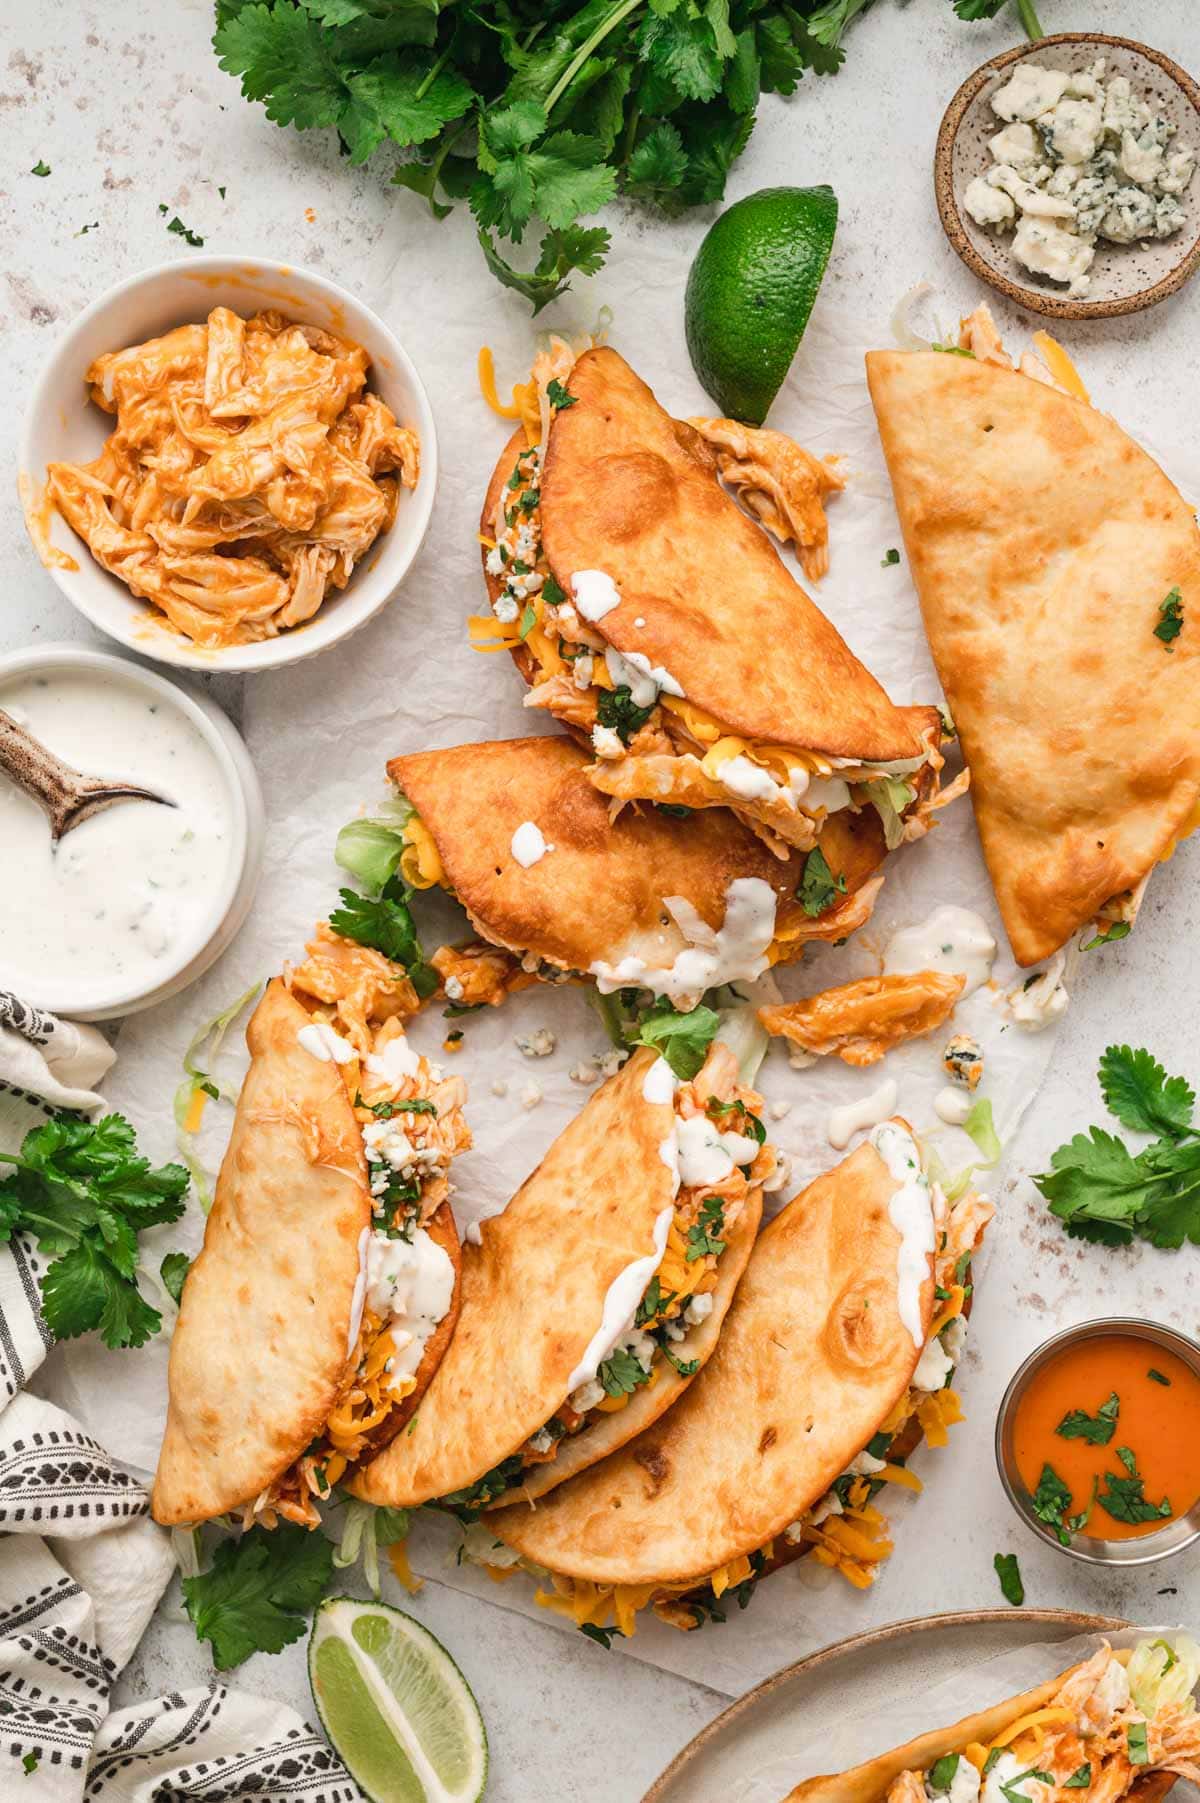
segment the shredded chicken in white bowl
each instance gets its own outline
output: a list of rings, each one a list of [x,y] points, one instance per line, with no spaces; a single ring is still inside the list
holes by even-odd
[[[32,401],[23,450],[20,481],[27,522],[38,553],[64,592],[95,623],[144,654],[192,667],[248,670],[306,657],[356,629],[391,597],[417,552],[431,509],[437,467],[433,423],[424,390],[405,353],[381,321],[331,282],[291,268],[202,257],[136,277],[89,308],[61,344]]]

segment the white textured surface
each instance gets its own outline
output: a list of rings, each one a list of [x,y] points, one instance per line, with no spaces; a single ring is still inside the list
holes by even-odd
[[[470,230],[462,216],[435,227],[411,197],[388,189],[381,169],[351,170],[328,137],[279,132],[221,74],[208,48],[208,4],[62,4],[9,9],[0,97],[6,129],[0,220],[6,250],[0,316],[13,383],[2,430],[10,446],[25,393],[55,332],[104,286],[176,248],[156,208],[163,201],[215,249],[258,249],[310,264],[369,294],[382,287],[403,298],[393,320],[426,378],[439,420],[467,407],[491,443],[473,395],[473,349],[488,336],[502,371],[519,369],[530,336],[526,308],[478,269],[471,284],[449,287],[442,278],[447,238]],[[1020,1551],[1030,1602],[1161,1615],[1155,1592],[1169,1583],[1197,1592],[1197,1560],[1126,1579],[1091,1574],[1038,1547],[1009,1516],[994,1473],[989,1436],[995,1403],[1015,1363],[1053,1328],[1107,1309],[1153,1314],[1198,1331],[1197,1254],[1110,1253],[1065,1242],[1021,1172],[1040,1169],[1064,1133],[1097,1118],[1096,1055],[1112,1036],[1149,1044],[1168,1065],[1197,1075],[1193,1021],[1198,993],[1191,952],[1199,925],[1193,845],[1155,877],[1137,932],[1127,943],[1085,961],[1050,1083],[1013,1149],[1001,1232],[1028,1255],[981,1289],[976,1324],[988,1358],[967,1357],[968,1416],[915,1512],[897,1508],[897,1551],[876,1591],[854,1602],[852,1626],[998,1600],[990,1559],[1000,1547]],[[843,203],[837,247],[821,306],[874,304],[882,322],[898,294],[923,276],[936,283],[946,314],[972,302],[974,288],[941,236],[933,206],[930,157],[940,109],[966,72],[1015,37],[1008,20],[972,28],[954,22],[947,0],[884,1],[852,31],[847,69],[831,83],[806,79],[793,102],[765,101],[758,130],[730,186],[730,199],[770,182],[832,180]],[[413,1606],[462,1662],[489,1721],[494,1759],[490,1796],[508,1803],[549,1794],[627,1803],[723,1700],[714,1692],[442,1587],[429,1586]],[[1187,438],[1200,369],[1197,286],[1152,314],[1063,334],[1101,402],[1143,439]],[[638,358],[640,312],[654,316],[667,280],[681,281],[706,220],[664,224],[614,210],[608,221],[622,244],[645,243],[646,290],[604,274],[550,313],[550,321],[587,325],[603,302],[615,309],[617,338]],[[90,635],[37,564],[19,521],[9,449],[0,520],[1,646]],[[1155,45],[1194,68],[1200,51],[1193,0],[1043,0],[1048,27],[1152,33]],[[187,1627],[160,1621],[126,1682],[131,1695],[197,1682],[208,1664]],[[464,497],[479,485],[477,471],[444,484],[421,568],[459,567]],[[243,1681],[304,1704],[303,1658],[255,1660]],[[796,1632],[797,1652],[847,1629],[844,1606],[826,1627],[820,1590]],[[371,629],[382,658],[409,656],[401,603]],[[712,1655],[727,1690],[737,1689],[739,1622],[729,1624]],[[297,785],[314,781],[329,751],[318,737]],[[514,703],[502,719],[480,713],[481,733],[518,726]],[[337,682],[337,652],[320,664],[321,681]],[[41,156],[54,170],[45,181],[25,174]],[[226,705],[241,707],[237,686],[221,685]],[[375,693],[382,740],[390,724]]]

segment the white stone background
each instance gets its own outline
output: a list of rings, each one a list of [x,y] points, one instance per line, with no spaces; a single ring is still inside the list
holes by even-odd
[[[449,235],[470,230],[464,214],[435,227],[412,197],[389,188],[380,167],[352,170],[330,136],[275,129],[215,65],[207,1],[5,0],[0,9],[0,326],[9,386],[0,423],[0,648],[96,635],[59,594],[28,546],[15,496],[15,444],[27,393],[58,332],[101,290],[134,270],[186,251],[156,210],[163,201],[215,249],[250,249],[312,266],[355,288],[404,259],[419,297],[401,327],[441,415],[473,381],[472,350],[483,335],[520,344],[525,306],[479,270],[474,285],[439,291],[438,261]],[[1200,1594],[1200,1558],[1123,1577],[1090,1571],[1038,1546],[1011,1517],[995,1476],[990,1442],[995,1405],[1016,1362],[1053,1329],[1102,1311],[1148,1314],[1200,1330],[1199,1253],[1105,1252],[1064,1240],[1028,1180],[1066,1134],[1100,1117],[1094,1075],[1098,1054],[1112,1037],[1149,1045],[1168,1066],[1197,1078],[1196,843],[1156,874],[1135,936],[1083,965],[1049,1082],[1009,1154],[1001,1197],[1005,1229],[1026,1251],[1022,1274],[980,1294],[975,1349],[964,1378],[969,1410],[877,1588],[862,1599],[856,1626],[1000,1601],[990,1561],[998,1548],[1019,1550],[1030,1604],[1185,1619]],[[948,0],[883,0],[850,30],[846,68],[831,82],[806,78],[792,102],[766,99],[752,143],[730,180],[729,199],[775,181],[832,181],[843,206],[836,255],[822,299],[897,296],[915,280],[931,278],[951,309],[972,303],[975,288],[945,243],[934,210],[930,170],[936,125],[949,94],[975,65],[1016,39],[1014,18],[971,26],[955,22]],[[728,1696],[433,1583],[409,1607],[447,1643],[466,1671],[488,1722],[495,1803],[555,1797],[629,1803]],[[1062,331],[1094,389],[1132,431],[1187,442],[1200,392],[1200,283],[1148,315]],[[1200,62],[1197,0],[1041,0],[1046,29],[1097,29],[1146,39],[1194,70]],[[122,1686],[126,1699],[202,1681],[209,1665],[185,1625],[159,1618]],[[666,225],[617,206],[605,218],[620,246],[649,233],[674,239],[681,282],[707,217]],[[302,1647],[244,1668],[240,1682],[309,1709]],[[584,290],[588,305],[634,303],[600,278]],[[215,686],[236,719],[242,698],[236,678]],[[437,554],[438,535],[462,529],[437,513],[425,558]],[[43,181],[26,173],[43,156],[54,172]],[[447,342],[473,347],[456,368]]]

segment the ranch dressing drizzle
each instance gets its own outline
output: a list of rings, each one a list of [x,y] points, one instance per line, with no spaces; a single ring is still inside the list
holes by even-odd
[[[933,1105],[935,1112],[942,1121],[951,1125],[962,1125],[966,1120],[973,1105],[973,1098],[970,1093],[953,1086],[945,1086],[936,1094]]]
[[[594,1380],[599,1367],[612,1353],[619,1339],[632,1327],[635,1314],[646,1288],[662,1260],[675,1208],[669,1205],[657,1215],[653,1231],[654,1251],[628,1265],[611,1283],[605,1297],[600,1325],[567,1382],[566,1394],[570,1395],[581,1386]]]
[[[572,574],[571,585],[575,607],[582,618],[592,623],[598,622],[620,604],[620,595],[611,577],[601,570],[585,570]]]
[[[827,1135],[831,1145],[838,1150],[844,1150],[854,1134],[864,1128],[873,1127],[892,1113],[898,1099],[898,1087],[895,1079],[886,1079],[879,1087],[857,1101],[830,1109],[827,1125]]]
[[[38,1000],[39,974],[52,972],[56,989],[69,984],[81,1008],[95,995],[145,994],[167,978],[191,950],[201,951],[213,893],[222,883],[233,856],[232,797],[215,754],[181,708],[108,671],[54,669],[0,681],[0,706],[66,763],[90,775],[123,779],[165,795],[175,806],[129,801],[102,811],[52,845],[46,815],[32,799],[0,775],[0,832],[5,880],[0,886],[0,985]]]
[[[885,952],[884,974],[908,974],[929,970],[966,977],[963,998],[988,981],[997,949],[995,940],[987,924],[978,913],[953,905],[942,905],[924,921],[901,929],[891,937]]]
[[[898,1296],[897,1303],[899,1316],[917,1348],[923,1348],[925,1340],[920,1304],[920,1290],[930,1274],[929,1260],[935,1250],[934,1210],[930,1182],[922,1170],[919,1150],[912,1134],[897,1122],[888,1120],[874,1127],[869,1141],[899,1186],[888,1202],[888,1214],[901,1239],[897,1263]]]
[[[600,958],[589,967],[603,995],[626,986],[636,985],[668,997],[676,1006],[691,1006],[707,988],[730,982],[755,980],[767,967],[767,953],[775,933],[776,899],[773,889],[763,878],[737,878],[727,888],[725,916],[721,928],[714,931],[686,899],[676,896],[665,897],[664,906],[687,943],[668,967],[649,964],[636,953],[629,953],[613,962]]]
[[[396,1380],[416,1376],[427,1342],[450,1308],[454,1286],[454,1267],[444,1248],[423,1228],[416,1227],[410,1243],[376,1231],[372,1233],[366,1250],[365,1279],[365,1300],[393,1337],[395,1349],[388,1373],[394,1387]]]

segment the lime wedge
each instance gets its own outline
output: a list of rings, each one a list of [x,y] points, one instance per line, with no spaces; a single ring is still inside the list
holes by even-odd
[[[731,205],[709,229],[693,261],[685,296],[686,339],[696,375],[723,415],[754,425],[761,425],[787,373],[809,319],[832,248],[838,215],[837,197],[827,185],[811,188],[779,187],[760,190]]]
[[[478,1706],[458,1667],[435,1637],[411,1617],[386,1605],[336,1597],[325,1600],[317,1611],[309,1644],[309,1677],[319,1717],[331,1743],[371,1803],[474,1803],[483,1795],[488,1765],[486,1732]]]

